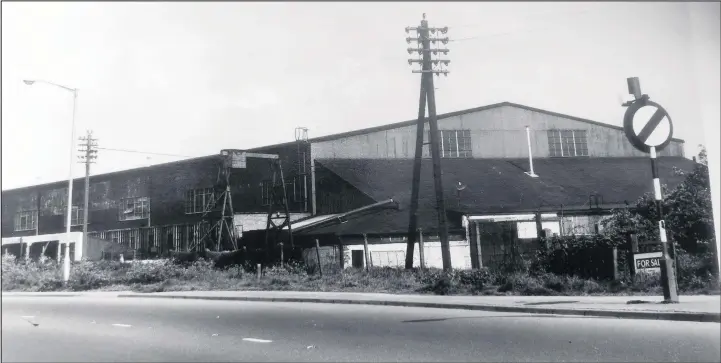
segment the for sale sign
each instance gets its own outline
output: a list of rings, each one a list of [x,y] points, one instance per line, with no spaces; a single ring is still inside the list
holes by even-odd
[[[660,272],[661,264],[662,252],[652,252],[650,253],[646,253],[634,254],[634,260],[636,272]]]

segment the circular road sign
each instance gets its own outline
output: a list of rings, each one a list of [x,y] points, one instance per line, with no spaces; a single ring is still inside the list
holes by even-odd
[[[649,153],[651,147],[655,147],[656,151],[660,151],[670,143],[673,133],[673,125],[670,117],[664,108],[654,102],[648,100],[644,102],[635,102],[628,107],[624,116],[624,131],[627,137],[633,146],[642,152]]]

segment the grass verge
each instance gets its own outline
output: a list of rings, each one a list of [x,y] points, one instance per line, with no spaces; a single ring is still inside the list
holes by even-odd
[[[32,262],[19,261],[12,256],[6,255],[2,257],[2,291],[113,291],[158,292],[168,291],[251,290],[345,292],[373,292],[402,294],[477,295],[657,295],[662,293],[659,278],[655,275],[638,275],[634,282],[616,281],[598,281],[569,276],[561,276],[548,273],[530,274],[525,272],[505,273],[486,269],[474,270],[454,270],[447,272],[438,269],[420,270],[409,270],[393,268],[373,268],[369,270],[351,269],[340,270],[331,266],[325,267],[323,276],[309,272],[304,266],[293,264],[265,269],[259,281],[254,273],[241,272],[237,269],[217,270],[209,262],[201,261],[187,267],[175,265],[166,260],[153,263],[121,263],[116,261],[82,262],[73,264],[69,284],[63,284],[61,268],[55,261],[47,260]],[[685,295],[698,294],[720,294],[719,281],[713,275],[701,276],[688,274],[679,280],[680,293]]]

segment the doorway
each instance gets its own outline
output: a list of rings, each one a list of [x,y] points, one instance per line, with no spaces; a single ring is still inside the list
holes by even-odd
[[[363,255],[364,251],[360,250],[352,250],[352,267],[357,268],[363,268],[364,263],[363,259],[364,261]]]

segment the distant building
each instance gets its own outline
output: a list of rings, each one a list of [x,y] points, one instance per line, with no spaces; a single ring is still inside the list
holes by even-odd
[[[503,103],[439,115],[443,178],[452,239],[452,259],[455,267],[474,267],[492,264],[505,257],[508,248],[524,248],[538,233],[534,213],[543,213],[541,227],[558,234],[594,232],[601,215],[652,190],[648,156],[634,149],[625,138],[622,128],[511,103]],[[298,240],[309,242],[317,238],[325,245],[345,245],[347,266],[365,264],[362,248],[364,234],[371,247],[371,261],[376,265],[403,265],[416,131],[415,120],[255,149],[251,151],[280,154],[287,182],[290,207]],[[218,168],[215,155],[91,177],[90,229],[95,237],[110,240],[144,251],[155,249],[161,254],[170,249],[187,249],[198,231],[199,213],[215,181]],[[2,237],[9,237],[64,232],[66,181],[2,191]],[[249,160],[247,169],[239,170],[231,180],[236,224],[245,231],[264,229],[267,210],[267,183],[271,173],[264,160]],[[429,266],[440,265],[432,177],[427,144],[423,151],[424,158],[419,219],[427,240],[425,258]],[[681,181],[672,168],[690,169],[693,162],[684,158],[682,140],[675,139],[659,155],[662,182],[672,187]],[[307,217],[319,221],[389,198],[399,201],[401,210],[382,210],[340,222],[314,226]],[[73,231],[81,231],[83,195],[77,191],[73,197]],[[529,167],[526,126],[530,127],[535,179],[528,175]],[[74,191],[83,190],[84,179],[75,180]]]
[[[88,235],[96,238],[116,242],[138,251],[143,255],[166,255],[169,250],[184,250],[193,246],[193,242],[205,234],[210,226],[201,223],[203,214],[214,192],[221,161],[219,154],[169,163],[91,176]],[[66,230],[67,182],[52,183],[2,191],[2,238],[62,233]],[[246,168],[233,170],[231,181],[231,190],[235,215],[234,225],[239,231],[265,228],[265,219],[268,213],[269,189],[272,171],[268,160],[248,158]],[[310,216],[310,161],[307,143],[255,149],[250,151],[279,155],[287,188],[291,220]],[[83,231],[84,177],[74,180],[72,224],[71,231]]]

